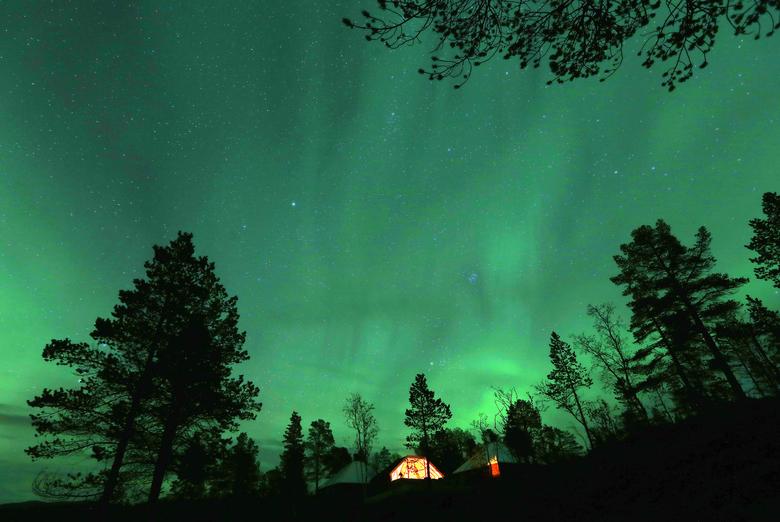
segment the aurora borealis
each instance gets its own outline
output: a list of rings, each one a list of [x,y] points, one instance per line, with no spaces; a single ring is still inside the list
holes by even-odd
[[[260,443],[263,470],[275,466],[284,426],[295,408],[306,426],[318,417],[332,422],[338,445],[352,444],[340,410],[350,391],[376,403],[380,445],[401,452],[408,388],[416,373],[425,372],[434,391],[453,407],[453,426],[465,427],[480,412],[493,413],[491,385],[527,391],[548,372],[547,340],[553,328],[565,337],[589,329],[586,304],[623,300],[608,278],[616,272],[612,257],[634,228],[663,217],[686,244],[700,224],[710,228],[719,270],[751,279],[745,291],[777,309],[780,298],[770,284],[752,279],[748,220],[759,215],[761,193],[778,189],[779,115],[777,37],[755,42],[723,31],[707,67],[670,95],[660,85],[661,67],[648,72],[628,57],[621,70],[605,83],[587,80],[546,88],[546,70],[519,71],[515,62],[495,60],[479,68],[463,89],[423,79],[415,70],[428,61],[426,45],[389,51],[339,22],[371,5],[370,0],[228,3],[187,0],[183,2],[5,2],[0,5],[0,391],[0,502],[31,499],[30,480],[40,468],[62,469],[62,462],[32,463],[22,450],[33,440],[25,402],[44,387],[75,385],[75,376],[41,361],[41,349],[52,337],[86,341],[96,317],[108,316],[120,290],[141,274],[153,244],[168,243],[179,230],[192,231],[199,254],[208,256],[238,304],[251,361],[239,370],[261,387],[262,412],[243,428]],[[572,423],[550,409],[544,417],[567,429]]]

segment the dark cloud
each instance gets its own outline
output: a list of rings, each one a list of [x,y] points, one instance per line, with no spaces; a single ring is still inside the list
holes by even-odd
[[[15,427],[30,427],[30,417],[26,415],[9,414],[0,412],[0,425],[10,426]]]

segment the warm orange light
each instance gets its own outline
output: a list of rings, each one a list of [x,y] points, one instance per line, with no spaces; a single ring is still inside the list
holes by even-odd
[[[490,472],[492,477],[496,477],[500,475],[500,472],[498,460],[496,456],[493,456],[489,461]]]
[[[409,456],[403,459],[390,473],[390,480],[393,481],[400,479],[425,479],[428,466],[425,457]],[[443,478],[443,474],[430,462],[430,479],[437,479]]]

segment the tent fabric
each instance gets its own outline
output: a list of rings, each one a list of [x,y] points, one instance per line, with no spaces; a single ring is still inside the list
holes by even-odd
[[[427,458],[413,455],[402,458],[400,462],[394,467],[390,473],[390,481],[394,481],[400,479],[425,479],[428,467]],[[444,477],[443,473],[432,463],[430,463],[430,479],[440,479]]]
[[[375,469],[366,463],[359,461],[352,461],[324,482],[320,487],[321,489],[340,484],[367,484],[377,473]]]
[[[503,444],[499,442],[492,442],[484,445],[476,450],[471,457],[452,473],[460,473],[472,470],[489,468],[490,473],[493,477],[500,475],[500,464],[515,464],[518,462],[509,449]]]

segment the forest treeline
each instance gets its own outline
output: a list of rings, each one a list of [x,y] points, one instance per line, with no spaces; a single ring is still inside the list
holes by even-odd
[[[243,348],[245,334],[238,330],[237,297],[228,295],[207,258],[196,256],[191,234],[181,233],[168,246],[155,246],[153,259],[145,263],[145,277],[133,280],[133,289],[122,290],[110,318],[97,318],[90,343],[54,339],[43,349],[44,360],[69,368],[80,383],[75,388],[46,389],[28,402],[38,442],[25,450],[34,460],[87,455],[95,464],[93,472],[64,474],[41,473],[33,484],[35,492],[47,498],[90,500],[104,507],[112,503],[146,501],[154,504],[165,490],[169,498],[188,499],[273,496],[302,497],[321,488],[324,481],[353,460],[366,462],[378,471],[386,469],[401,456],[375,446],[379,430],[372,403],[357,393],[347,396],[343,405],[343,421],[354,436],[352,448],[338,447],[329,421],[314,418],[305,430],[301,416],[294,410],[282,436],[283,450],[278,467],[261,473],[257,445],[245,432],[237,434],[239,422],[252,420],[261,409],[258,388],[242,375],[234,375],[234,366],[250,357]],[[654,425],[675,423],[728,403],[778,395],[780,384],[780,314],[752,296],[737,297],[748,279],[717,272],[709,231],[701,226],[688,246],[679,240],[663,220],[636,228],[614,258],[617,270],[611,280],[628,299],[628,323],[611,303],[587,306],[594,329],[566,340],[552,331],[548,347],[552,371],[525,396],[512,389],[494,389],[495,411],[475,418],[468,429],[447,426],[452,410],[429,386],[425,374],[418,374],[410,386],[404,424],[410,431],[404,445],[413,453],[428,456],[445,475],[458,467],[482,443],[501,440],[520,462],[542,465],[569,460],[600,445],[631,437]],[[780,289],[780,196],[767,192],[762,199],[763,216],[749,221],[753,234],[749,244],[755,276]],[[542,412],[551,406],[568,413],[580,429],[573,433],[543,423]]]

